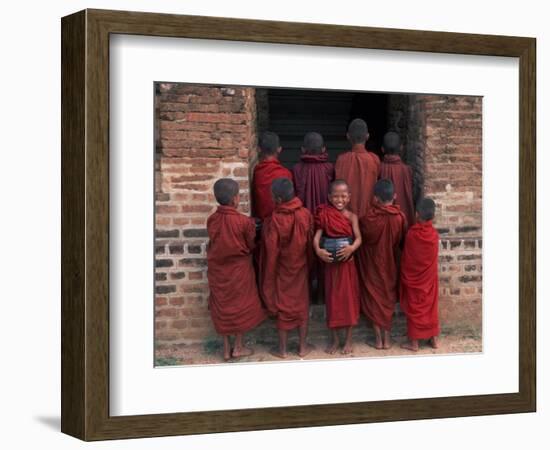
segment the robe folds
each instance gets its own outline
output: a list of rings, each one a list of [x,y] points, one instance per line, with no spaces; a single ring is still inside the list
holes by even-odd
[[[209,307],[213,323],[217,333],[224,335],[231,335],[240,334],[250,330],[258,325],[266,318],[266,314],[262,306],[257,288],[255,273],[252,262],[252,253],[254,248],[255,234],[255,225],[253,219],[238,212],[236,208],[228,206],[219,206],[216,211],[207,219],[207,228],[209,239],[207,254],[208,269],[207,273],[210,290]]]
[[[275,207],[272,197],[271,186],[272,182],[277,178],[287,178],[293,181],[293,173],[286,168],[275,158],[270,158],[260,161],[254,168],[252,184],[253,188],[253,215],[263,221],[271,215]]]
[[[260,256],[260,291],[262,299],[269,313],[275,316],[277,321],[277,328],[281,330],[290,330],[306,324],[309,312],[309,269],[312,257],[313,219],[310,213],[302,204],[299,198],[295,197],[288,202],[277,205],[272,215],[265,220],[262,232],[262,250]]]
[[[360,309],[360,298],[357,271],[355,264],[353,256],[344,262],[323,263],[324,269],[325,302],[326,306],[327,326],[331,328],[335,328],[355,326],[358,322]],[[333,238],[354,236],[352,225],[349,219],[340,211],[330,204],[318,206],[315,218],[316,229],[322,229],[324,236]]]
[[[407,319],[407,334],[410,339],[427,339],[440,334],[438,311],[438,260],[439,236],[431,221],[417,223],[411,227],[406,236],[401,262],[401,288],[400,297],[401,307]]]
[[[350,151],[340,154],[337,159],[335,166],[335,178],[345,180],[350,187],[351,195],[349,206],[350,211],[354,212],[359,218],[366,214],[372,201],[374,186],[378,178],[380,161],[377,155],[367,150],[363,144],[355,144]]]
[[[362,244],[358,252],[357,260],[361,290],[361,309],[369,322],[385,330],[390,330],[396,303],[398,299],[398,287],[399,273],[398,260],[400,251],[399,246],[405,236],[407,224],[405,216],[397,205],[383,205],[375,201],[368,213],[360,219],[359,223],[362,236]]]
[[[326,152],[319,154],[305,154],[301,156],[301,161],[293,167],[293,172],[296,194],[300,199],[306,208],[314,215],[318,205],[327,203],[329,185],[334,178],[334,165],[328,161],[328,155]]]
[[[415,223],[415,211],[413,199],[413,179],[412,168],[408,165],[403,163],[399,155],[385,155],[383,160],[380,165],[379,179],[389,179],[393,184],[396,197],[394,204],[399,206],[401,210],[406,216],[408,225],[411,226]]]

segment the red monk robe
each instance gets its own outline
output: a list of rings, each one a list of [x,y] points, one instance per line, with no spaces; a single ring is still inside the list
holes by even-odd
[[[293,168],[293,172],[296,194],[300,199],[306,208],[314,215],[318,206],[327,203],[329,185],[334,178],[334,165],[328,161],[328,155],[326,152],[319,154],[303,154],[301,157],[301,162],[297,163]]]
[[[325,299],[327,315],[327,327],[335,328],[355,326],[358,322],[360,309],[360,298],[357,271],[353,257],[344,262],[336,262],[324,264],[325,270]],[[315,217],[316,229],[322,229],[324,236],[333,238],[344,237],[354,237],[354,234],[351,221],[340,211],[329,203],[318,207]]]
[[[370,322],[384,330],[390,331],[395,305],[398,299],[398,291],[399,269],[398,265],[399,245],[405,236],[407,224],[405,216],[396,205],[385,205],[375,201],[367,214],[359,220],[361,233],[363,240],[358,252],[358,267],[361,286],[361,303],[362,311]]]
[[[432,221],[418,222],[411,227],[406,237],[401,262],[401,274],[400,301],[401,307],[407,318],[407,333],[410,340],[427,339],[439,335],[438,302],[438,259],[439,237],[438,233],[432,225]]]
[[[282,165],[278,159],[274,158],[269,158],[261,161],[256,165],[254,169],[252,185],[253,185],[253,207],[254,215],[263,221],[271,215],[275,207],[272,197],[271,189],[271,185],[274,179],[284,177],[293,181],[292,173]]]
[[[306,325],[309,311],[309,266],[312,256],[313,219],[308,210],[304,208],[299,198],[295,197],[288,202],[277,205],[272,215],[265,220],[262,232],[262,247],[260,265],[260,292],[263,300],[269,312],[277,317],[277,328],[281,330],[289,330]]]
[[[377,155],[371,152],[367,151],[363,144],[354,144],[351,150],[338,156],[335,166],[335,178],[344,180],[348,183],[351,193],[351,198],[348,207],[353,212],[360,218],[365,215],[369,208],[372,201],[374,186],[378,177],[380,161]]]
[[[379,179],[389,179],[393,184],[396,198],[394,204],[399,206],[401,210],[405,215],[409,226],[415,224],[415,211],[413,199],[413,176],[411,167],[407,164],[403,163],[399,155],[393,155],[387,154],[384,158],[380,165]]]
[[[207,230],[210,239],[207,254],[208,269],[207,273],[210,290],[209,307],[213,323],[217,333],[221,335],[234,335],[246,332],[260,324],[266,317],[258,293],[252,259],[256,231],[253,219],[240,213],[233,206],[220,206],[207,220]]]

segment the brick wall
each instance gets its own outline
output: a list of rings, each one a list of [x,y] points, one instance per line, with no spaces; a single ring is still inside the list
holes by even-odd
[[[228,176],[239,181],[241,189],[241,212],[249,212],[249,171],[256,152],[256,115],[254,88],[225,88],[167,83],[158,83],[156,99],[156,118],[157,122],[155,182],[156,196],[156,221],[155,252],[156,256],[155,333],[157,348],[170,344],[197,341],[214,334],[207,307],[208,289],[206,274],[206,219],[217,208],[212,192],[212,185],[218,178]]]
[[[482,260],[482,97],[417,95],[410,98],[408,137],[407,149],[414,157],[416,166],[415,177],[423,180],[424,194],[436,200],[437,210],[435,222],[441,236],[440,259],[440,309],[442,326],[450,330],[467,329],[475,333],[481,333]]]

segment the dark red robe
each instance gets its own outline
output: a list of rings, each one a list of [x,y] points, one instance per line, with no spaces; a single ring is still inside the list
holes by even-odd
[[[409,227],[415,223],[415,211],[413,199],[413,177],[412,168],[408,165],[403,163],[399,155],[385,155],[383,160],[380,165],[379,179],[388,179],[393,182],[396,198],[394,204],[398,205],[406,216]]]
[[[263,220],[271,215],[275,207],[272,197],[271,188],[272,181],[278,178],[284,177],[293,181],[292,172],[286,168],[275,158],[271,158],[260,161],[254,169],[252,185],[253,203],[253,215]]]
[[[324,274],[325,282],[325,297],[328,328],[334,328],[354,326],[358,323],[360,308],[360,298],[357,271],[353,255],[348,261],[323,264],[325,270]],[[323,236],[336,238],[341,237],[354,237],[352,225],[349,219],[345,217],[343,213],[330,204],[319,206],[315,216],[315,223],[316,229],[323,229]]]
[[[358,252],[358,264],[361,287],[361,306],[363,313],[371,323],[385,330],[390,330],[396,302],[398,301],[398,291],[399,269],[398,265],[399,251],[399,246],[405,235],[407,225],[405,216],[397,206],[391,205],[383,205],[375,201],[368,213],[360,219],[360,228],[362,236],[362,244]]]
[[[319,205],[327,203],[328,199],[328,191],[330,182],[334,179],[334,165],[328,161],[328,153],[320,154],[305,154],[301,156],[301,162],[297,163],[293,168],[296,194],[300,199],[306,208],[313,214]]]
[[[412,226],[407,234],[401,260],[400,293],[401,308],[407,317],[407,333],[410,339],[426,339],[439,335],[438,300],[438,262],[439,236],[431,221],[417,223]]]
[[[344,180],[350,185],[351,197],[348,208],[360,218],[365,215],[369,208],[372,201],[374,186],[378,178],[380,161],[377,155],[367,150],[363,144],[357,144],[352,147],[351,151],[346,152],[338,156],[335,166],[335,178]]]
[[[260,257],[260,292],[263,300],[269,312],[277,317],[277,328],[283,330],[289,330],[303,325],[307,322],[309,310],[309,267],[312,255],[313,219],[308,210],[304,208],[299,198],[295,197],[292,201],[277,205],[272,215],[265,220],[262,232],[262,249]]]
[[[255,232],[254,220],[238,212],[234,207],[226,206],[220,206],[207,220],[207,228],[209,239],[207,254],[208,269],[207,273],[210,290],[209,307],[213,323],[218,334],[225,335],[233,335],[243,333],[257,326],[266,318],[266,314],[262,307],[257,288],[256,279],[252,261],[252,252],[254,248]]]

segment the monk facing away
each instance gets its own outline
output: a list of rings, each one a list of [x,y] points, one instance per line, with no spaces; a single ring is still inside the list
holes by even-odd
[[[265,220],[262,232],[262,247],[260,265],[260,290],[262,298],[270,316],[275,317],[279,340],[279,347],[271,352],[275,357],[287,358],[287,339],[288,331],[298,328],[299,334],[299,345],[298,356],[305,357],[313,348],[306,343],[309,311],[309,268],[312,257],[311,245],[313,234],[313,218],[309,211],[303,207],[301,200],[295,196],[292,182],[287,178],[276,178],[272,184],[272,194],[276,206],[272,215]]]
[[[377,155],[369,151],[365,148],[365,144],[369,137],[368,128],[366,122],[361,119],[354,119],[349,125],[347,133],[347,138],[350,142],[352,146],[351,151],[346,152],[338,156],[335,166],[335,178],[345,180],[348,184],[352,193],[349,209],[360,218],[366,214],[372,200],[374,185],[378,177],[380,161]]]
[[[345,181],[337,180],[331,183],[328,197],[329,203],[318,207],[315,217],[316,232],[314,238],[314,249],[319,258],[324,262],[325,296],[327,324],[331,332],[332,342],[326,350],[328,354],[333,354],[338,350],[340,343],[338,333],[340,329],[345,329],[345,341],[342,351],[343,355],[352,353],[352,328],[358,323],[360,307],[358,276],[353,254],[361,244],[361,236],[357,216],[347,209],[350,199],[349,187]],[[336,254],[336,258],[326,249],[321,246],[321,239],[327,240],[335,238],[349,238],[349,243],[340,247]]]
[[[432,199],[424,198],[418,202],[416,215],[417,223],[410,228],[406,237],[401,263],[401,284],[400,301],[401,307],[407,319],[407,333],[409,341],[402,345],[403,348],[418,352],[420,339],[429,339],[433,348],[438,348],[438,336],[440,331],[438,313],[438,260],[439,236],[432,223],[435,213],[435,204]]]
[[[393,184],[395,192],[395,199],[394,204],[400,207],[401,211],[405,214],[409,227],[415,223],[415,215],[413,197],[413,175],[411,167],[403,162],[399,154],[401,151],[401,143],[399,135],[395,132],[389,132],[384,135],[383,146],[384,157],[380,165],[379,179],[389,179]]]
[[[273,180],[283,177],[293,181],[292,173],[281,164],[279,160],[279,155],[282,150],[278,135],[270,131],[262,133],[259,139],[259,162],[254,168],[252,184],[253,204],[253,215],[262,221],[271,215],[275,207],[272,197],[271,188]]]
[[[207,219],[207,229],[209,240],[207,255],[208,270],[207,274],[210,289],[209,306],[212,320],[217,333],[223,336],[224,344],[223,354],[224,360],[252,355],[253,350],[243,345],[243,334],[257,326],[267,317],[263,310],[257,289],[255,274],[252,262],[252,254],[256,234],[254,220],[238,212],[237,207],[239,203],[239,187],[236,181],[224,177],[214,183],[214,194],[219,205],[216,211]],[[230,347],[230,336],[235,336],[234,347]],[[238,280],[238,290],[234,287]]]
[[[328,156],[322,135],[316,132],[310,132],[305,135],[301,149],[302,153],[300,160],[293,168],[293,174],[295,183],[296,195],[313,215],[319,205],[327,203],[329,185],[334,178],[334,165],[328,161]]]
[[[399,266],[398,268],[399,247],[406,233],[407,221],[399,207],[393,204],[395,195],[392,183],[388,180],[379,180],[374,187],[374,199],[372,207],[367,214],[360,219],[360,229],[363,239],[363,243],[358,252],[358,264],[361,287],[361,305],[363,313],[374,328],[375,336],[374,348],[379,349],[391,349],[391,332],[392,320],[398,295]]]

